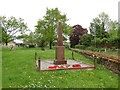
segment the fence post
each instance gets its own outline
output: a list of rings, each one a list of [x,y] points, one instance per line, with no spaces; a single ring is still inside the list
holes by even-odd
[[[37,52],[35,52],[35,61],[37,58]]]
[[[97,59],[95,54],[94,59],[94,66],[96,70],[97,67]]]
[[[39,61],[41,61],[39,56],[38,65],[38,70],[39,72],[41,67],[40,64],[41,62]]]
[[[72,58],[74,61],[74,54],[72,50]]]

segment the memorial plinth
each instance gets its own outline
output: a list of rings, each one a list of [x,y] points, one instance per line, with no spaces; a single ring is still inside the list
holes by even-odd
[[[67,60],[66,62],[64,52],[65,47],[63,46],[62,33],[62,28],[61,21],[59,21],[58,28],[58,43],[57,41],[58,46],[56,46],[56,60],[53,62],[57,65],[64,64],[67,64]]]

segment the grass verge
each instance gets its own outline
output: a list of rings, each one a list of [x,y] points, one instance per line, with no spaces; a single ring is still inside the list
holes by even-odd
[[[69,70],[51,71],[48,71],[38,72],[36,67],[34,58],[35,52],[37,52],[39,57],[43,60],[48,59],[54,59],[55,57],[55,49],[50,50],[48,49],[42,52],[40,48],[16,48],[16,50],[12,51],[11,52],[9,48],[3,48],[2,51],[2,88],[118,88],[118,77],[117,75],[102,67],[98,65],[98,69],[89,71],[87,70],[79,70],[75,71]],[[74,58],[90,64],[93,64],[93,61],[86,58],[76,53],[74,53]],[[66,49],[65,52],[65,58],[72,58],[72,53],[71,51]]]

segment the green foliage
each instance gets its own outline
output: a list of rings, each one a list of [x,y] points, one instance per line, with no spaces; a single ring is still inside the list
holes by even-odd
[[[96,44],[101,44],[101,39],[100,38],[96,38]]]
[[[84,45],[75,45],[75,48],[78,48],[84,50],[86,49],[86,46]]]
[[[120,37],[116,37],[118,38],[109,39],[109,43],[114,44],[120,44]]]
[[[118,38],[118,22],[116,21],[109,21],[109,30],[108,30],[110,37],[110,39],[113,39]]]
[[[110,41],[106,38],[104,38],[101,40],[101,44],[108,44],[109,42]]]
[[[67,22],[68,20],[65,14],[63,16],[58,9],[58,8],[53,9],[49,9],[47,8],[46,14],[43,18],[43,20],[40,20],[38,21],[36,27],[35,25],[36,29],[35,31],[39,39],[40,38],[42,39],[40,40],[45,40],[45,42],[48,42],[50,46],[50,50],[51,48],[51,44],[52,46],[53,41],[57,40],[57,33],[58,21],[61,20],[62,24],[63,38],[63,40],[67,40],[66,39],[65,37],[69,35],[72,29],[69,25],[66,24],[66,20]]]
[[[104,31],[110,26],[108,26],[109,16],[103,12],[100,14],[99,15],[99,16],[94,19],[93,20],[90,24],[89,30],[90,28],[90,32],[94,37],[96,34],[96,37],[101,39],[104,38],[109,38],[109,36],[108,32]]]
[[[32,43],[31,45],[30,43],[29,48],[34,48],[35,47]]]
[[[65,48],[69,48],[70,46],[71,45],[64,44]]]
[[[112,47],[112,51],[115,51],[116,49],[116,47]]]
[[[95,47],[91,46],[87,47],[87,50],[95,51]]]
[[[50,71],[38,72],[38,71],[35,64],[34,57],[35,52],[39,53],[38,54],[38,58],[39,56],[42,60],[53,59],[55,58],[55,50],[51,49],[53,50],[40,51],[42,50],[39,48],[16,48],[16,50],[11,52],[7,48],[3,48],[2,51],[2,88],[26,88],[24,89],[31,88],[118,88],[119,83],[118,82],[118,76],[115,74],[97,64],[97,68],[98,66],[99,70],[94,69],[92,70],[75,70],[77,71],[70,70],[66,70]],[[83,62],[85,62],[93,65],[93,60],[86,59],[86,58],[80,55],[81,54],[74,53],[74,58]],[[65,57],[67,58],[71,58],[71,53],[73,53],[69,50],[65,49]]]
[[[6,43],[6,46],[8,42],[12,41],[15,37],[16,33],[20,32],[18,33],[23,34],[27,31],[28,31],[27,27],[28,28],[26,24],[24,23],[24,19],[21,18],[17,19],[16,18],[12,16],[12,17],[7,18],[4,16],[2,17],[0,17],[0,23],[2,31],[2,42],[5,43]]]
[[[103,52],[103,50],[104,52],[106,48],[100,48],[99,51]]]
[[[91,40],[90,44],[95,44],[94,38],[93,40]]]
[[[81,39],[83,45],[89,46],[91,43],[91,39],[92,41],[94,37],[90,34],[86,34],[82,36]]]
[[[25,36],[24,37],[24,42],[31,43],[32,44],[36,42],[36,40],[34,32],[30,32],[30,34]]]

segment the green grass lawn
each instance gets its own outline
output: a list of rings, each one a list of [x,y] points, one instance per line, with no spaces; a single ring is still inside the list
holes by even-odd
[[[108,51],[104,52],[105,54],[110,55],[119,56],[118,53],[120,50],[119,51],[117,50],[114,51],[110,50],[106,50]]]
[[[16,48],[16,50],[12,51],[11,52],[9,48],[3,48],[2,51],[2,88],[118,88],[118,77],[117,75],[102,67],[98,65],[98,70],[84,70],[70,71],[72,70],[48,71],[38,72],[38,70],[37,70],[34,58],[35,58],[35,52],[37,52],[39,57],[43,60],[48,59],[54,59],[55,57],[55,49],[51,49],[53,50],[46,49],[45,51],[41,51],[41,49],[39,48]],[[93,61],[86,58],[76,53],[74,53],[74,58],[88,63],[93,65]],[[71,53],[71,51],[66,49],[65,52],[65,58],[72,58]]]

